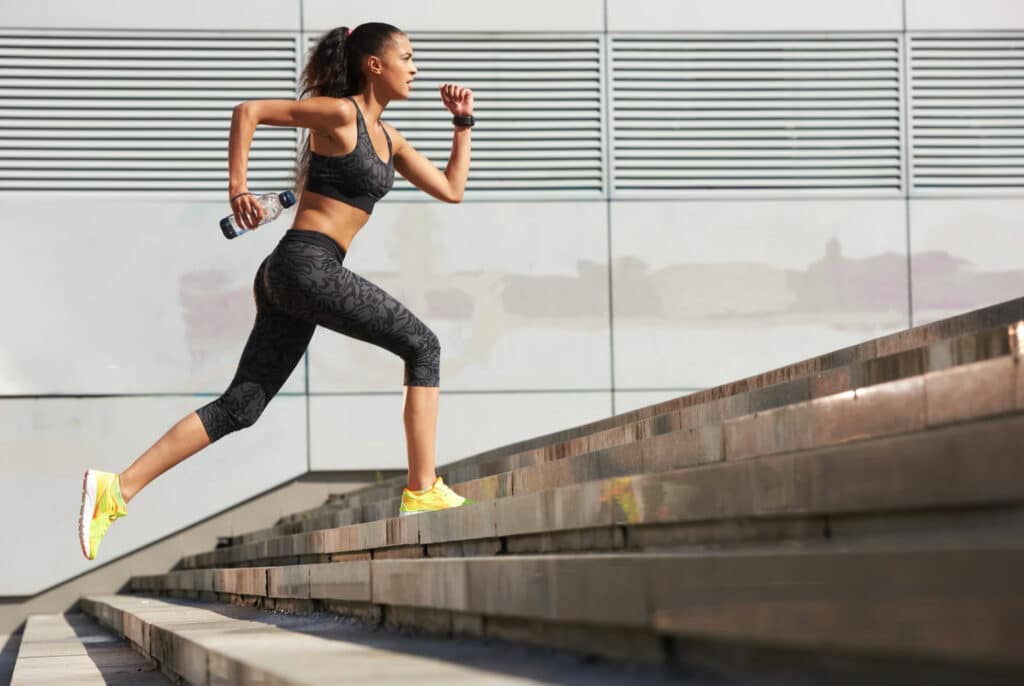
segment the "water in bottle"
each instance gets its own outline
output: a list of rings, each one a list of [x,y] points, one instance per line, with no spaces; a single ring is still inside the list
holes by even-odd
[[[295,205],[296,199],[292,191],[285,191],[280,193],[270,192],[258,196],[256,200],[263,210],[263,218],[257,226],[263,225],[276,219],[284,209]],[[246,227],[236,225],[233,212],[219,221],[220,227],[225,237],[231,239],[252,230]]]

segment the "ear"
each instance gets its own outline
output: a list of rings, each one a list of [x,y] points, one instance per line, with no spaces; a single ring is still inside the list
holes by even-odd
[[[380,74],[383,68],[383,64],[379,57],[372,55],[367,59],[367,66],[371,73],[376,74]]]

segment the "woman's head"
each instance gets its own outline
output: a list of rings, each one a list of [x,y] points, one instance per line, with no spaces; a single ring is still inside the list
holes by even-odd
[[[324,34],[313,49],[303,71],[300,95],[329,96],[338,97],[363,93],[371,83],[375,92],[386,100],[409,98],[410,83],[416,70],[412,60],[412,49],[406,34],[391,24],[369,21],[350,30],[346,27],[338,27]]]
[[[339,97],[360,94],[372,86],[375,95],[386,103],[393,99],[407,99],[411,91],[411,82],[416,72],[412,57],[412,49],[406,34],[393,25],[377,22],[369,22],[360,25],[350,31],[348,27],[337,27],[325,33],[312,49],[301,76],[299,98],[305,95]],[[308,131],[294,170],[292,189],[297,198],[301,195],[308,169],[310,157]]]

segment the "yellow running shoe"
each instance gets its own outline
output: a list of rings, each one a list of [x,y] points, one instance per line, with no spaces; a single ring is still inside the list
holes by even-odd
[[[404,516],[462,506],[467,504],[471,504],[475,502],[456,493],[444,483],[441,476],[437,476],[431,488],[419,491],[413,491],[407,488],[403,489],[400,511],[400,516]]]
[[[100,543],[111,523],[115,520],[127,514],[127,508],[120,491],[118,474],[89,469],[84,474],[79,527],[79,535],[82,552],[89,561],[95,559]]]

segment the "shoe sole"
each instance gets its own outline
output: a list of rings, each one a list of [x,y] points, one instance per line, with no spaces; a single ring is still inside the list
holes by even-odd
[[[429,512],[434,512],[441,511],[445,509],[452,509],[463,506],[471,504],[475,504],[475,501],[471,503],[467,499],[467,501],[459,505],[453,506],[450,508],[443,508],[436,510],[403,511],[400,510],[399,516],[403,516],[415,515],[424,513]]]
[[[95,506],[96,496],[96,479],[92,469],[87,469],[84,474],[83,479],[82,494],[79,524],[79,541],[83,554],[87,560],[92,560],[88,552],[89,546],[89,540],[88,531],[91,524],[93,511]]]

